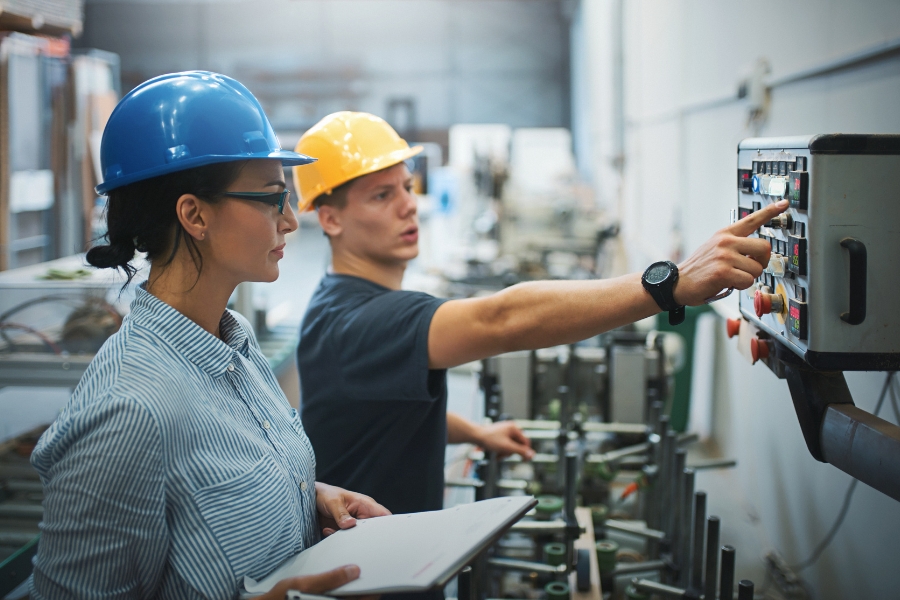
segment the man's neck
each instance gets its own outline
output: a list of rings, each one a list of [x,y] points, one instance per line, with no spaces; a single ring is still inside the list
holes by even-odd
[[[334,254],[332,261],[332,269],[334,273],[353,276],[368,280],[393,290],[400,290],[402,286],[402,281],[406,266],[406,262],[390,263],[383,263],[355,256],[340,254]]]

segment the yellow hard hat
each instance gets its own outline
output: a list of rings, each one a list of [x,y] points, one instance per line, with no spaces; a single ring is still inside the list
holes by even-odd
[[[327,116],[305,133],[297,143],[296,151],[317,158],[317,162],[304,166],[303,170],[293,168],[294,184],[299,193],[298,210],[302,212],[312,209],[312,202],[322,194],[329,193],[339,186],[361,176],[393,166],[422,152],[423,146],[410,147],[385,120],[369,113],[342,111]]]

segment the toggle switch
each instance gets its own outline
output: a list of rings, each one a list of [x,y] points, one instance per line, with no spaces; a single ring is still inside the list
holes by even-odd
[[[738,335],[740,331],[741,319],[736,319],[728,318],[726,321],[726,330],[728,338],[732,338]]]
[[[784,301],[782,296],[779,294],[766,293],[768,288],[757,290],[754,299],[754,308],[757,315],[760,319],[763,315],[773,313],[781,313],[784,309]]]
[[[790,214],[786,213],[782,213],[773,218],[768,224],[768,227],[775,229],[780,229],[787,230],[791,228],[793,224],[793,219]]]
[[[769,262],[767,266],[763,271],[777,277],[784,277],[786,271],[788,266],[788,258],[782,255],[773,253],[770,256]]]

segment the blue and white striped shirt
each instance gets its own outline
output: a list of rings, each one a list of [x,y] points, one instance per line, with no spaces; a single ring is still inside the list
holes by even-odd
[[[108,340],[88,368],[64,411],[41,439],[31,459],[44,484],[44,513],[31,590],[32,598],[234,598],[246,575],[259,580],[285,559],[318,541],[314,454],[298,416],[288,404],[245,319],[227,310],[221,320],[222,341],[143,289],[138,289],[131,311],[118,333]]]

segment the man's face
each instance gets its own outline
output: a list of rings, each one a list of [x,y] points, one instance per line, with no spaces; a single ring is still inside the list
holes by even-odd
[[[412,191],[412,177],[405,164],[401,163],[387,169],[363,176],[355,180],[348,188],[346,205],[341,209],[326,206],[319,209],[335,211],[322,222],[336,251],[348,252],[365,259],[385,264],[404,263],[418,256],[418,231],[417,200]]]

